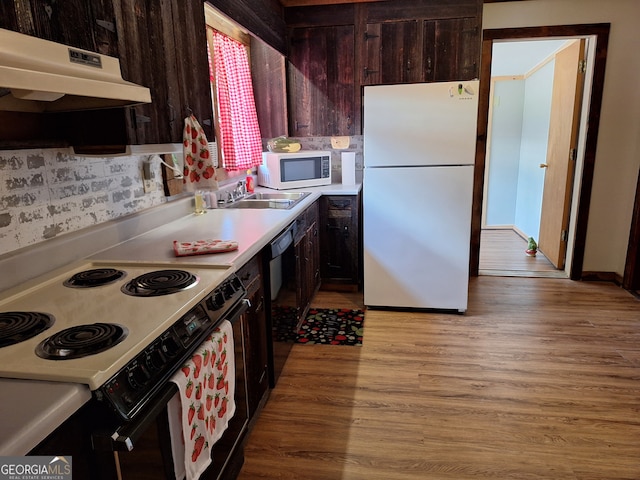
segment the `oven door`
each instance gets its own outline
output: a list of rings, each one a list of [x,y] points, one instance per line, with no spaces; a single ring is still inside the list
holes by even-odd
[[[97,465],[97,478],[130,480],[159,479],[175,479],[167,409],[167,404],[178,392],[177,386],[172,382],[168,382],[140,413],[132,421],[119,425],[112,429],[92,433],[92,443]],[[206,474],[206,478],[215,479],[234,476],[229,473],[241,469],[243,458],[241,444],[248,422],[248,411],[244,347],[244,334],[241,316],[248,307],[248,300],[243,300],[226,319],[232,323],[235,350],[236,380],[235,398],[236,411],[225,432],[212,448],[213,461]]]

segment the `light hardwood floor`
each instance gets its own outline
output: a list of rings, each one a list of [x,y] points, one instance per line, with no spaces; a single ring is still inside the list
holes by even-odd
[[[366,317],[363,347],[295,345],[280,380],[247,443],[245,464],[239,479],[306,479],[313,480],[514,479],[623,480],[640,479],[640,301],[613,284],[577,282],[568,280],[483,276],[471,279],[469,309],[465,315],[367,310]],[[320,292],[314,306],[352,307],[361,305],[361,296]]]
[[[555,268],[542,252],[533,257],[528,256],[524,253],[527,247],[527,241],[512,229],[482,229],[481,234],[479,266],[480,275],[522,276],[567,278],[566,273]]]

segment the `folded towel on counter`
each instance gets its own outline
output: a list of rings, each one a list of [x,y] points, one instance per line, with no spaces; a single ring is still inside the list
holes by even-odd
[[[176,479],[197,480],[211,463],[211,449],[217,440],[222,436],[235,412],[234,394],[235,390],[235,360],[232,325],[226,319],[195,351],[192,357],[171,379],[178,387],[179,391],[169,404],[168,409],[170,433]]]
[[[218,190],[217,171],[212,161],[208,143],[206,136],[200,124],[194,115],[184,118],[183,143],[184,162],[183,181],[186,190],[191,192],[200,189]]]
[[[229,252],[238,249],[238,242],[230,240],[209,239],[205,240],[201,240],[184,242],[173,241],[173,247],[175,256],[185,256],[205,254]]]

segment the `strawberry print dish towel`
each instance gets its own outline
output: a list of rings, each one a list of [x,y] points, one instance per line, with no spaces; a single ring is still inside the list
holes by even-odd
[[[202,128],[195,116],[191,115],[184,120],[183,140],[184,160],[183,183],[187,192],[191,192],[201,189],[217,190],[218,186],[216,170],[213,165],[208,147],[208,141]]]
[[[206,240],[201,240],[185,242],[173,241],[173,247],[174,253],[176,257],[195,255],[217,253],[222,253],[232,251],[238,249],[238,241],[212,239],[208,239]]]
[[[168,404],[169,423],[176,479],[197,480],[211,463],[211,449],[217,440],[222,436],[235,412],[234,394],[235,390],[235,363],[232,324],[226,320],[195,351],[193,357],[170,379],[178,386],[179,391]]]

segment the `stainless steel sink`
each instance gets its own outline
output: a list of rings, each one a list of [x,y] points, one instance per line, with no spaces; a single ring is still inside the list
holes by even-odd
[[[223,208],[246,209],[291,209],[304,198],[310,194],[310,192],[257,192],[231,203],[225,204]]]
[[[284,200],[297,201],[302,199],[310,194],[309,192],[257,192],[252,194],[245,197],[245,199],[266,200]]]

